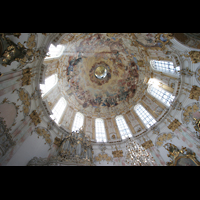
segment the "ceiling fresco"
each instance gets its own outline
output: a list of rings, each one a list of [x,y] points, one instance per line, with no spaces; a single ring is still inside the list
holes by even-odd
[[[65,94],[69,94],[74,96],[73,101],[75,100],[82,112],[86,109],[89,111],[102,113],[109,110],[111,108],[112,111],[123,110],[125,106],[132,104],[137,91],[137,88],[141,86],[145,79],[144,72],[148,71],[147,56],[148,56],[146,48],[159,47],[160,43],[156,41],[155,33],[152,34],[148,33],[135,33],[137,34],[120,33],[116,34],[112,33],[101,33],[77,34],[69,33],[59,42],[66,47],[63,53],[65,62],[63,70],[61,70],[62,76],[65,74],[67,83],[63,83],[68,86],[68,91],[65,91]]]

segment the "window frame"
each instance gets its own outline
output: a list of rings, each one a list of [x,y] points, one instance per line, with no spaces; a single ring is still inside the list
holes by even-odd
[[[76,114],[74,118],[72,128],[72,133],[73,131],[76,132],[76,130],[78,130],[83,126],[84,122],[84,115],[82,113],[78,112],[76,112]],[[76,129],[78,126],[74,124],[79,122],[76,122],[77,118],[78,120],[77,115],[79,117],[80,115],[82,118],[82,124],[79,128],[75,130],[73,130],[75,126]]]
[[[102,139],[103,138],[103,142],[107,142],[107,136],[105,128],[104,120],[101,118],[96,118],[95,121],[95,138],[97,142],[102,142]],[[101,121],[103,126],[103,127],[100,128],[104,131],[99,133],[98,134],[97,130],[99,127],[98,125],[97,127],[97,122],[100,121]],[[100,136],[97,137],[97,135],[103,135],[106,137],[99,137]],[[101,138],[101,140],[99,139],[96,138],[100,138]]]
[[[55,46],[52,48],[56,48],[55,49],[59,47],[57,46],[61,46],[61,50],[60,48],[59,53],[57,56],[47,56],[43,59],[45,60],[49,60],[53,59],[58,58],[62,55],[65,48],[64,45],[56,45],[56,46],[51,43],[48,49],[48,52],[46,53],[49,53],[49,48],[50,50],[51,46]]]
[[[63,97],[61,97],[55,105],[52,110],[52,112],[53,114],[49,116],[53,119],[55,119],[54,121],[55,121],[58,125],[64,113],[64,109],[65,110],[67,106],[67,102],[65,98]],[[59,113],[61,106],[60,106],[59,110],[57,110],[59,109],[55,110],[55,107],[56,109],[59,104],[61,100],[64,100],[65,105],[63,109],[61,114],[60,115],[58,119],[56,119],[58,117],[54,115],[57,115],[54,113],[56,110],[56,113]]]
[[[148,128],[149,128],[157,122],[155,118],[140,104],[136,104],[138,105],[134,106],[134,110],[141,120],[147,129]],[[139,109],[138,111],[138,107],[141,107],[140,111]],[[151,122],[151,126],[150,124]]]
[[[170,105],[170,101],[173,102],[175,98],[175,96],[174,96],[169,92],[153,84],[151,84],[150,86],[149,84],[147,91],[150,95],[154,97],[158,100],[165,105],[167,105],[167,107],[170,107],[171,103]],[[160,94],[162,95],[159,95],[160,97],[159,99],[158,95],[158,94]]]
[[[151,61],[150,59],[150,64],[153,69],[154,70],[165,73],[173,75],[177,75],[176,76],[180,74],[179,72],[180,70],[180,66],[176,66],[173,61],[165,60],[160,60],[152,59]],[[166,70],[167,67],[161,67],[163,66],[161,65],[166,66],[168,65],[168,69]],[[156,65],[157,63],[160,69],[158,69],[158,67]],[[171,63],[173,64],[168,64]]]
[[[119,115],[115,117],[115,120],[120,134],[122,139],[126,139],[127,138],[132,137],[132,133],[124,117],[122,116],[124,115]],[[122,120],[119,120],[120,119]]]
[[[55,77],[55,81],[54,85],[51,86],[51,88],[49,88],[46,92],[41,95],[42,99],[43,98],[50,93],[51,90],[57,85],[58,81],[58,74],[56,73],[54,74],[53,74],[49,76],[45,79],[45,84],[40,84],[41,93],[42,92],[43,92],[41,88],[41,85],[44,86],[46,85],[46,79],[50,78],[54,76]],[[52,82],[51,80],[50,82]]]

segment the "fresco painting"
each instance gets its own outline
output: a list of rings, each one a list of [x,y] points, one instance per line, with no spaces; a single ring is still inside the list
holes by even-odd
[[[136,92],[139,79],[139,72],[138,59],[141,60],[143,56],[131,43],[131,40],[127,37],[123,37],[127,34],[119,34],[116,36],[109,37],[105,34],[94,34],[94,35],[82,37],[75,41],[76,45],[70,42],[68,52],[74,52],[69,55],[66,67],[66,74],[70,89],[78,102],[84,108],[91,106],[94,108],[98,108],[102,111],[101,107],[114,107],[118,105],[122,102],[126,102],[129,103],[134,96]],[[137,42],[145,46],[158,46],[154,39],[155,34],[147,34],[143,33],[134,35],[137,37]],[[105,77],[101,79],[95,78],[95,71],[98,66],[103,66],[108,71]]]
[[[102,35],[98,34],[87,39],[82,41],[76,49],[75,56],[70,56],[68,60],[68,65],[66,71],[67,79],[70,84],[71,90],[74,94],[77,101],[85,108],[91,105],[93,107],[105,106],[110,107],[118,105],[122,101],[127,101],[134,96],[139,75],[138,72],[138,68],[134,61],[133,57],[128,59],[126,58],[128,51],[123,47],[121,39],[105,39]],[[98,65],[104,65],[107,70],[107,75],[104,79],[100,80],[94,76],[94,72],[97,66]],[[86,66],[82,69],[81,65]],[[92,51],[94,55],[90,55]],[[93,56],[93,60],[89,59]],[[121,76],[121,79],[118,77]]]

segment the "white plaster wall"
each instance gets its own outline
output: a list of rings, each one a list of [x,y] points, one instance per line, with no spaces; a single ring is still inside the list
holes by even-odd
[[[48,156],[49,153],[48,149],[51,147],[47,144],[43,144],[45,143],[45,140],[41,135],[38,139],[38,134],[34,133],[32,135],[28,136],[28,137],[22,144],[10,160],[7,164],[7,166],[24,166],[34,157],[40,157],[44,158]]]
[[[112,157],[112,161],[106,162],[108,161],[104,160],[100,161],[100,164],[99,161],[95,162],[94,162],[96,166],[121,166],[121,165],[120,161],[119,163],[115,162],[114,164],[115,159],[113,158],[112,151],[116,151],[115,145],[113,144],[109,144],[110,143],[106,144],[106,148],[105,152],[107,155]],[[99,147],[99,144],[101,144],[101,143],[97,143],[93,145],[93,150],[94,152],[93,157],[93,161],[95,161],[94,157],[97,156],[98,156],[99,152],[101,154],[102,152]],[[125,143],[123,142],[121,142],[119,148],[119,144],[116,145],[118,149],[118,150],[122,150],[123,152],[123,156],[125,153]],[[123,157],[119,158],[120,160],[125,158]],[[111,145],[114,147],[112,149]]]

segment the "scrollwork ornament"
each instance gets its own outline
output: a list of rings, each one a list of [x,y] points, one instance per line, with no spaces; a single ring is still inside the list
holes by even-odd
[[[168,143],[164,145],[164,148],[170,153],[167,156],[171,158],[170,162],[165,163],[169,166],[200,166],[200,162],[197,160],[195,152],[193,152],[188,148],[182,146],[182,148],[180,149],[176,146],[170,143]]]

